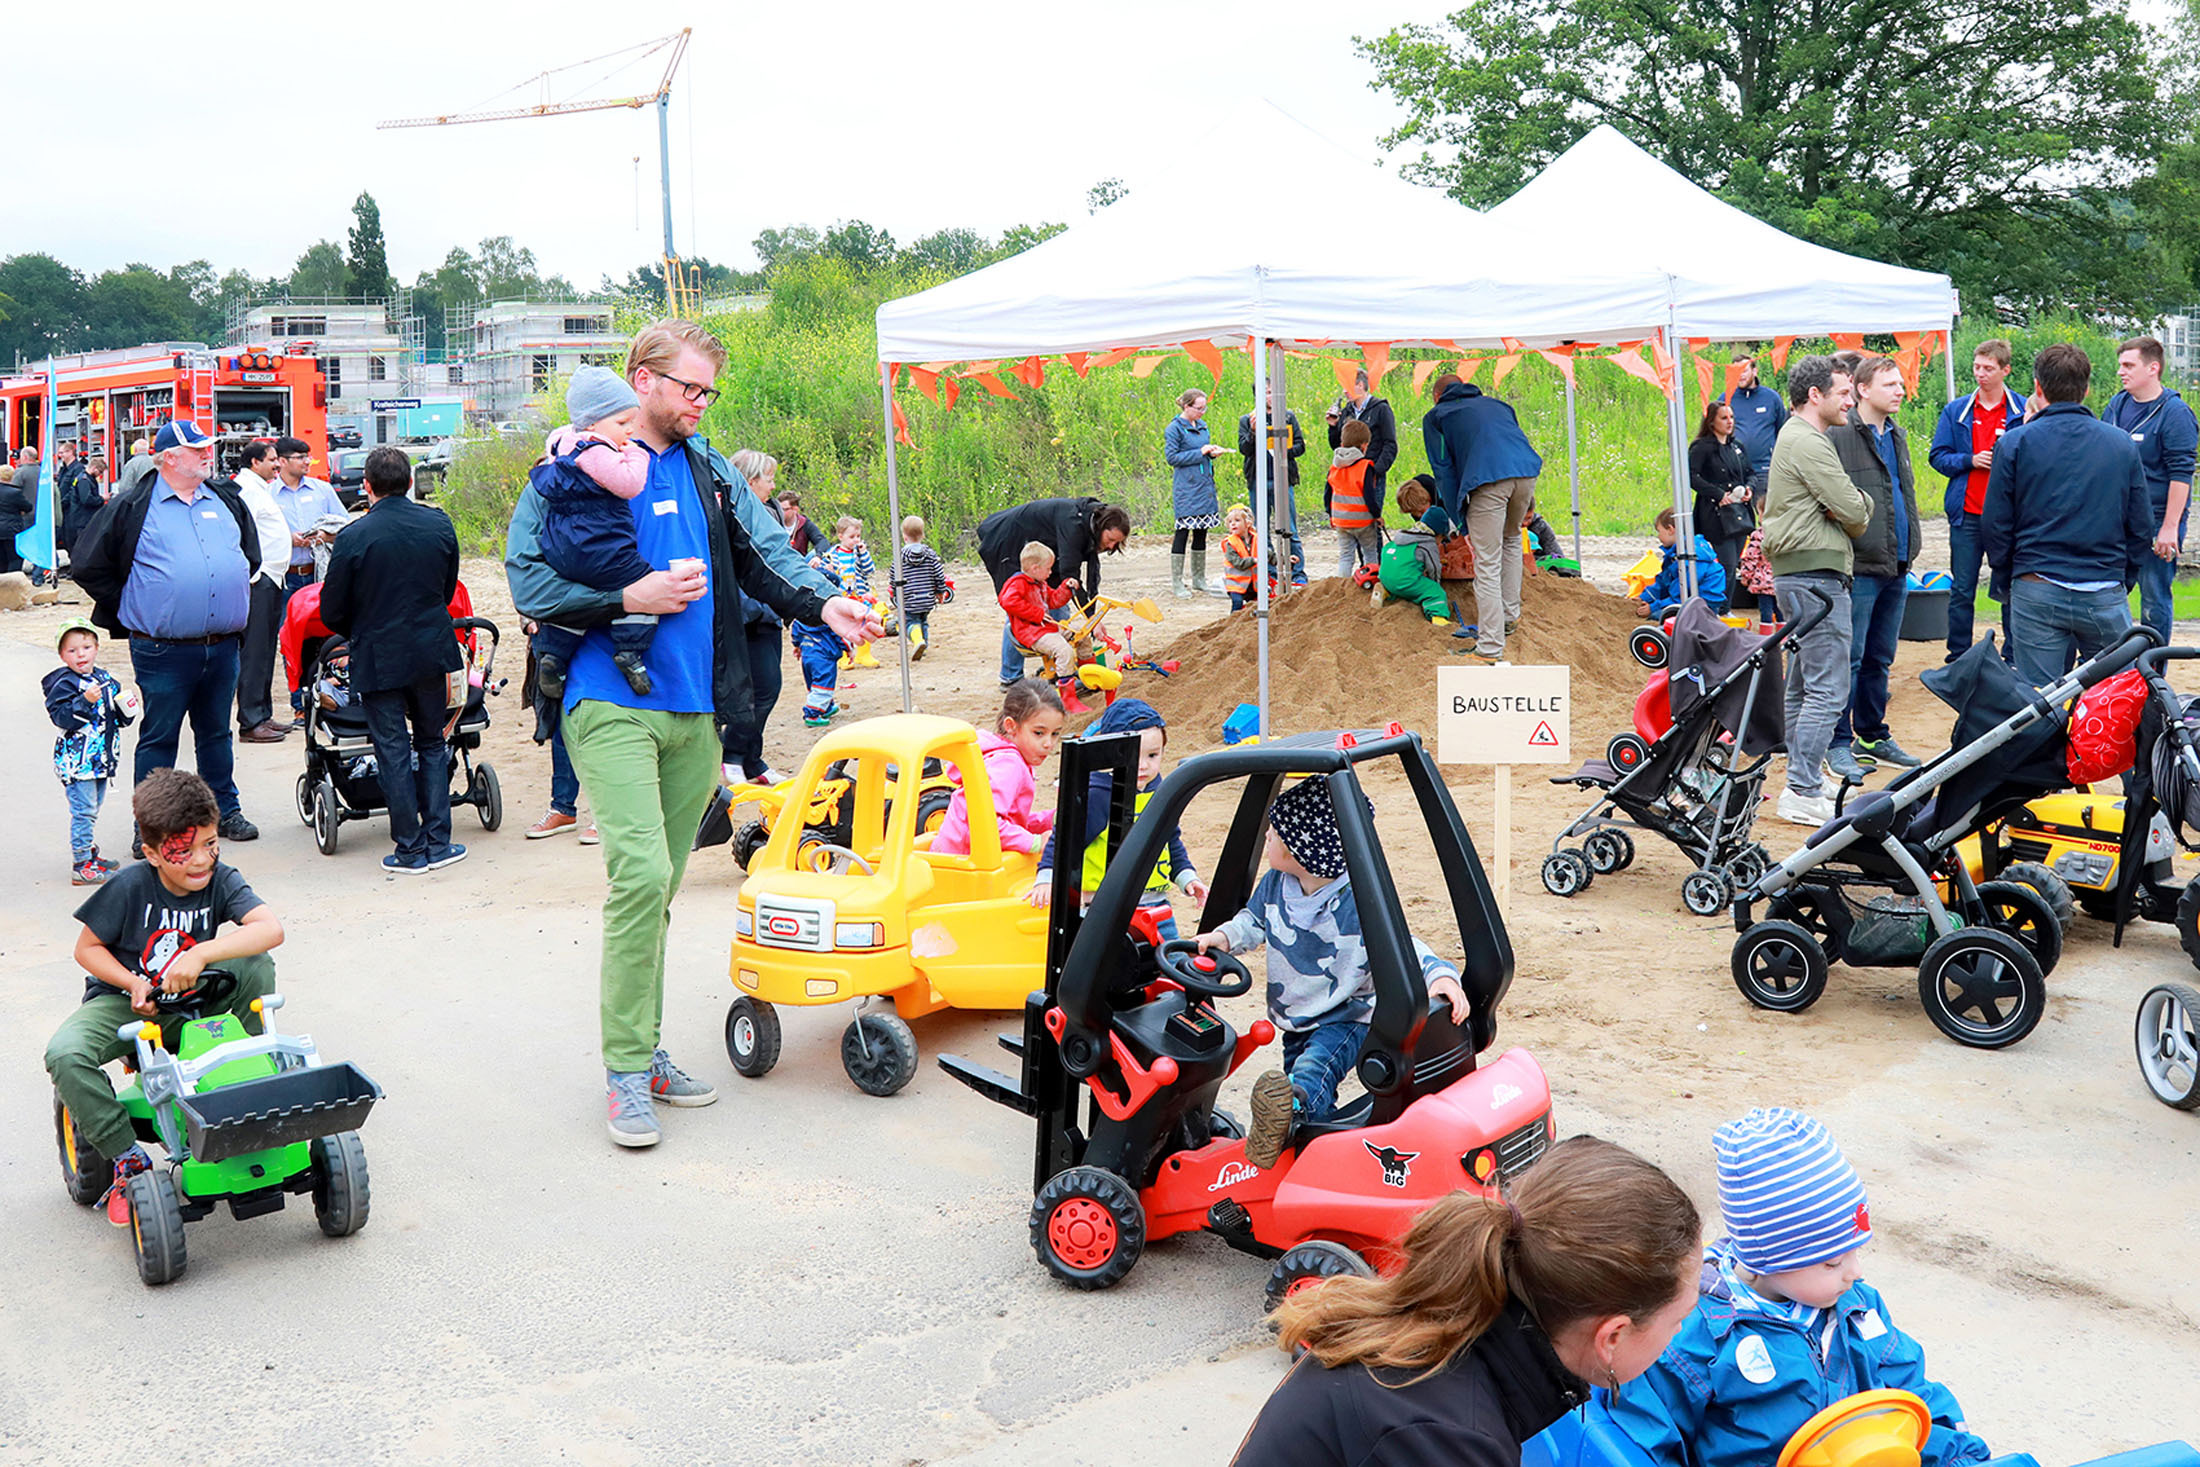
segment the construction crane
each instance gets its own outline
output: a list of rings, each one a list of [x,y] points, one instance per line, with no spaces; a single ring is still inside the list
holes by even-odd
[[[657,110],[660,150],[663,229],[663,263],[668,308],[674,316],[686,315],[700,292],[700,270],[692,280],[685,273],[674,243],[668,116],[673,81],[688,45],[692,28],[684,28],[677,33],[616,52],[546,71],[518,86],[540,85],[543,97],[535,105],[383,121],[377,124],[378,130],[440,126],[536,118],[618,108],[637,110],[654,104]],[[549,98],[552,77],[604,61],[632,56],[617,69],[669,50],[661,82],[651,93],[625,97],[554,101]]]

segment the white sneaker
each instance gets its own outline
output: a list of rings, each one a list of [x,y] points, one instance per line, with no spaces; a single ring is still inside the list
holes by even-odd
[[[1836,817],[1832,802],[1821,795],[1811,796],[1789,790],[1782,793],[1777,803],[1776,812],[1779,818],[1787,822],[1816,829]]]

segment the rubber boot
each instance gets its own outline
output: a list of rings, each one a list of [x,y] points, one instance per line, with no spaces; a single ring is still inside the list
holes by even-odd
[[[1071,714],[1081,714],[1091,711],[1078,699],[1077,694],[1080,685],[1078,679],[1074,676],[1056,679],[1065,712]]]
[[[870,643],[863,643],[854,649],[854,661],[857,666],[871,668],[876,668],[882,666],[876,658]]]
[[[1219,585],[1208,581],[1206,574],[1207,550],[1204,545],[1190,551],[1190,584],[1197,593],[1206,595],[1223,596],[1227,594]]]
[[[1172,553],[1171,558],[1172,592],[1178,598],[1183,599],[1191,597],[1194,593],[1187,586],[1185,578],[1186,556],[1182,553]]]

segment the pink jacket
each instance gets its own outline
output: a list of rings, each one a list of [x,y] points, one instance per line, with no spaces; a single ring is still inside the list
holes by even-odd
[[[633,499],[647,484],[650,461],[647,449],[637,441],[631,441],[623,448],[616,448],[591,432],[564,425],[551,434],[547,446],[549,457],[556,458],[570,452],[575,444],[588,445],[581,448],[575,460],[579,467],[599,486],[622,499]]]
[[[1037,789],[1034,775],[1017,746],[997,733],[982,731],[977,736],[994,798],[1000,845],[1006,850],[1035,853],[1054,825],[1054,811],[1032,813],[1031,806]],[[969,854],[971,845],[968,807],[964,793],[959,787],[929,849],[942,854]],[[950,765],[950,777],[959,780],[960,770]]]

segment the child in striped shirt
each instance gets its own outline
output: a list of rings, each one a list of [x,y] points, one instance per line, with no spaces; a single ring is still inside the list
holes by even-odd
[[[908,630],[912,661],[924,656],[929,637],[928,617],[939,603],[945,581],[943,564],[936,552],[923,541],[927,528],[922,517],[911,515],[902,521],[900,615]]]
[[[835,544],[824,556],[825,568],[838,578],[846,595],[862,601],[873,601],[872,585],[877,573],[875,562],[861,534],[862,521],[854,516],[843,516],[835,522]],[[839,659],[842,668],[879,666],[869,645],[865,643],[848,650]]]

